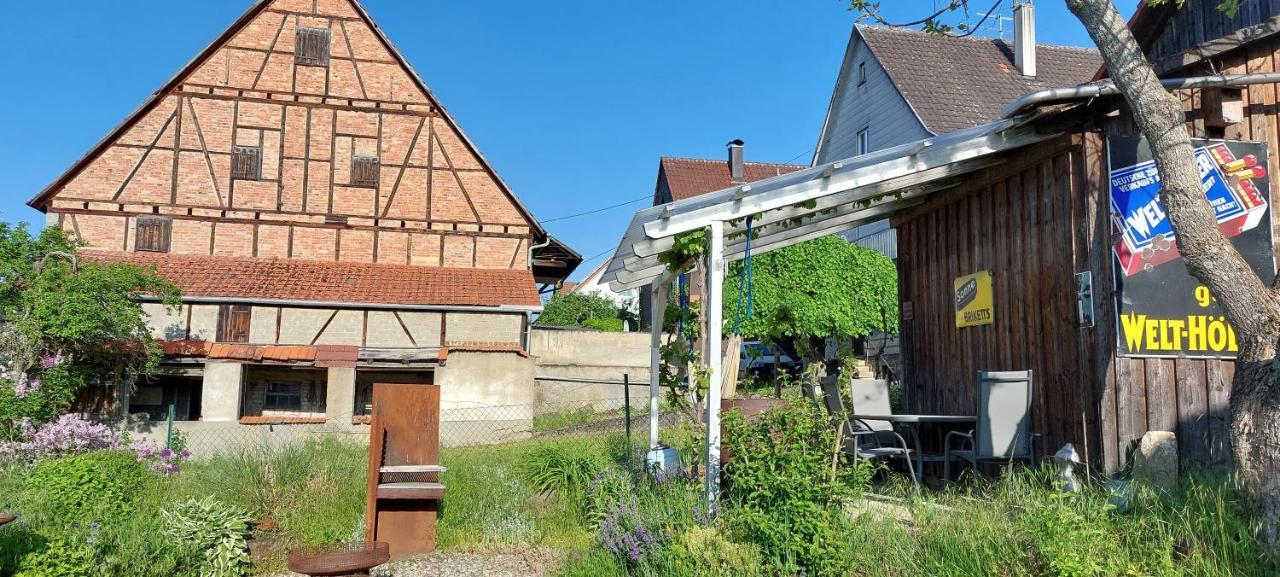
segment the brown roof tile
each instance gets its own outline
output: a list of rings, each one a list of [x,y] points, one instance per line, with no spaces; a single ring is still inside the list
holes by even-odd
[[[996,120],[1004,107],[1026,93],[1044,88],[1072,86],[1090,81],[1103,61],[1095,49],[1041,44],[1037,48],[1037,77],[1023,77],[1014,66],[1012,46],[1002,40],[972,36],[964,38],[943,37],[912,30],[858,25],[859,32],[904,97],[930,131],[940,134]]]
[[[320,345],[315,348],[315,364],[319,367],[356,367],[359,353],[359,348],[355,346],[333,345]]]
[[[528,352],[518,343],[480,341],[465,341],[463,342],[449,342],[447,346],[447,350],[458,352],[503,352],[514,353],[523,357],[528,357]]]
[[[294,260],[278,260],[150,253],[133,253],[85,250],[80,254],[84,260],[107,262],[126,262],[142,266],[155,266],[158,273],[179,286],[185,296],[220,297],[272,300],[296,300],[316,302],[343,302],[393,305],[516,306],[538,306],[540,302],[535,282],[529,270],[480,269]]]
[[[732,184],[727,161],[671,157],[663,156],[660,161],[660,174],[665,178],[672,193],[672,200],[681,200],[730,187]],[[784,174],[809,167],[804,165],[746,162],[744,165],[745,181],[750,182]]]

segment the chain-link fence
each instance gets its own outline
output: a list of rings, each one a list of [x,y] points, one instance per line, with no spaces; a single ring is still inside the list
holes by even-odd
[[[539,377],[539,380],[596,385],[620,385],[616,387],[593,387],[597,396],[580,396],[566,400],[536,400],[523,403],[495,404],[443,400],[440,412],[440,441],[442,448],[492,445],[548,437],[612,433],[622,433],[630,436],[633,446],[647,444],[649,421],[649,400],[647,396],[631,395],[627,380],[577,379],[561,377]],[[174,449],[189,451],[193,457],[232,453],[248,449],[271,449],[282,448],[316,439],[333,439],[367,444],[369,436],[369,417],[358,416],[333,419],[262,416],[234,422],[179,421],[140,421],[124,426],[134,438],[144,438]],[[665,412],[660,415],[663,428],[685,419],[682,413]]]

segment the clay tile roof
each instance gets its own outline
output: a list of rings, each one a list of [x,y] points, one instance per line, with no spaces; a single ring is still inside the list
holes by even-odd
[[[449,342],[447,348],[452,351],[461,352],[509,352],[524,357],[528,356],[528,352],[518,343],[497,342],[485,341],[464,341],[460,342]]]
[[[325,367],[356,367],[358,359],[359,348],[354,346],[334,345],[320,345],[315,348],[315,362],[316,366]]]
[[[696,159],[663,156],[660,161],[660,174],[667,182],[672,194],[672,200],[681,200],[730,187],[732,184],[727,161],[723,160]],[[753,162],[744,163],[745,181],[750,182],[804,169],[807,165],[780,164]]]
[[[1071,86],[1089,82],[1103,62],[1095,49],[1041,44],[1037,48],[1037,77],[1023,77],[1015,67],[1012,46],[1003,40],[973,36],[962,38],[943,37],[912,30],[859,25],[857,30],[899,90],[931,133],[940,134],[996,120],[1004,106],[1026,93],[1045,88]]]
[[[536,307],[541,305],[535,282],[529,270],[480,269],[294,260],[279,260],[151,253],[132,253],[84,250],[80,255],[84,260],[104,262],[125,262],[143,266],[154,266],[158,273],[180,287],[184,296],[219,297],[272,300],[292,300],[333,303],[362,303],[392,305],[519,306]]]

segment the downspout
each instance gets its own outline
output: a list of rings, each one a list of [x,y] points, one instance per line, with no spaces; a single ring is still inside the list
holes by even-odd
[[[534,318],[535,311],[528,311],[526,314],[524,337],[524,349],[526,352],[531,351],[531,345],[532,327],[535,319]],[[545,240],[539,244],[531,244],[527,252],[527,261],[528,265],[532,270],[533,264],[533,252],[537,249],[543,248],[547,246],[551,243],[551,239],[550,235],[546,235]]]
[[[1035,106],[1059,102],[1115,95],[1121,93],[1111,80],[1101,83],[1046,89],[1027,93],[1005,107],[1001,113],[1000,118],[1007,119]],[[1161,85],[1170,90],[1217,87],[1240,87],[1252,85],[1280,83],[1280,73],[1276,72],[1233,75],[1222,75],[1161,79]]]

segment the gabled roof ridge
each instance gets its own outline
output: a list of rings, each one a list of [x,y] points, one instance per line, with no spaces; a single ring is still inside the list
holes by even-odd
[[[512,270],[519,269],[485,269],[469,267],[456,267],[349,261],[325,261],[295,258],[271,258],[181,253],[167,253],[135,252],[86,247],[77,252],[88,256],[90,260],[108,260],[102,257],[117,257],[129,261],[149,261],[147,262],[186,260],[197,262],[207,262],[211,261],[256,266],[295,266],[301,268],[323,268],[338,264],[344,267],[374,269],[386,272],[401,270],[420,271],[427,268],[433,271],[465,273]]]
[[[253,4],[236,20],[167,81],[104,137],[92,146],[88,152],[76,161],[38,194],[26,203],[38,211],[58,188],[87,167],[88,163],[100,156],[112,142],[123,136],[125,132],[157,105],[185,78],[266,9],[275,0],[255,0]],[[411,78],[450,128],[456,131],[463,143],[477,158],[481,165],[497,182],[500,188],[513,202],[517,208],[529,221],[533,230],[540,236],[546,236],[546,231],[529,210],[514,193],[436,97],[417,72],[358,0],[346,0],[369,27],[400,66],[409,73]]]
[[[962,36],[936,35],[919,30],[880,25],[864,24],[859,23],[854,25],[861,30],[870,30],[890,32],[899,32],[943,40],[968,41],[997,42],[1012,46],[1011,42],[1002,38],[977,35]],[[1095,47],[1037,42],[1037,47],[1073,50],[1089,53],[1099,53]]]
[[[694,157],[674,156],[664,155],[659,158],[663,161],[669,160],[678,161],[688,161],[712,164],[717,164],[726,163],[725,159],[696,158]],[[808,168],[808,165],[800,164],[754,161],[744,161],[744,165],[769,166],[774,166],[797,167]]]

